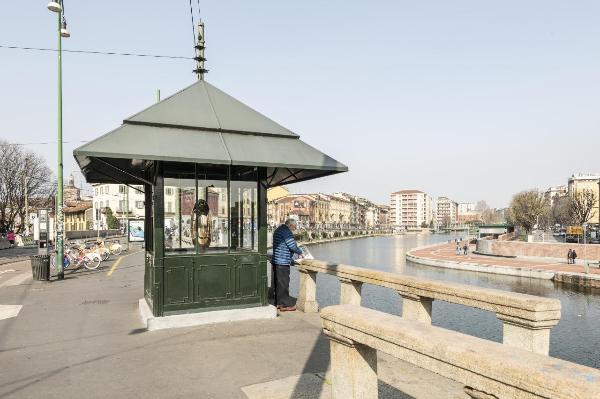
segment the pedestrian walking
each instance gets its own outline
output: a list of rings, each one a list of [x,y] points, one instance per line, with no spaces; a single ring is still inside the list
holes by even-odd
[[[456,247],[455,251],[456,255],[460,255],[461,251],[460,245],[457,243],[456,242]]]
[[[572,251],[573,253],[572,249],[569,249],[568,253],[567,254],[567,258],[568,264],[571,264],[572,256]]]
[[[296,254],[301,258],[303,253],[293,237],[293,232],[297,226],[296,218],[292,217],[288,217],[285,223],[279,226],[273,233],[273,256],[272,260],[273,270],[273,278],[275,290],[275,303],[277,308],[281,311],[296,311],[296,306],[295,299],[289,296],[290,266],[293,261],[293,255]]]
[[[465,243],[463,247],[464,255],[467,255],[468,253],[468,245]]]
[[[9,230],[6,237],[10,244],[10,247],[13,247],[15,242],[15,234],[13,230],[11,229],[9,229]]]
[[[576,262],[577,254],[575,250],[573,250],[571,256],[572,262],[570,263],[575,264]]]

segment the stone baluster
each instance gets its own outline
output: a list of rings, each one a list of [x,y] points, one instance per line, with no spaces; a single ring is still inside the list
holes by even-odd
[[[403,304],[402,317],[405,319],[424,323],[431,324],[432,320],[432,305],[433,299],[412,294],[402,291],[397,291],[403,299]]]
[[[332,394],[332,399],[378,399],[377,359],[377,351],[365,345],[357,343],[344,337],[325,329],[324,332],[330,339]]]
[[[306,313],[313,313],[318,312],[318,303],[316,300],[316,284],[317,272],[305,270],[300,265],[299,270],[299,292],[296,306],[298,310],[300,310]]]
[[[536,353],[548,356],[549,354],[550,329],[558,323],[559,319],[537,321],[525,320],[512,316],[500,314],[495,314],[503,323],[503,344],[513,347],[527,350]]]
[[[361,294],[362,282],[356,281],[343,277],[338,277],[341,283],[340,288],[340,305],[349,304],[359,306],[361,305]]]

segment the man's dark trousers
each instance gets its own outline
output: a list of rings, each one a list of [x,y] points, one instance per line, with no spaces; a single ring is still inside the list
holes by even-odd
[[[295,306],[296,302],[294,298],[290,297],[289,293],[290,273],[290,266],[284,265],[275,265],[276,271],[275,270],[276,278],[276,305],[280,305],[283,307],[291,307]]]

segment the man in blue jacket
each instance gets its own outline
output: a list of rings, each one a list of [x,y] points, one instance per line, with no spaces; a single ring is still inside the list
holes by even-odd
[[[297,223],[295,217],[289,216],[285,223],[279,226],[273,233],[273,258],[272,256],[273,271],[276,289],[275,288],[276,296],[275,301],[277,308],[281,311],[296,311],[295,299],[289,296],[290,266],[293,261],[293,255],[296,254],[301,257],[303,253],[297,244],[293,236],[293,231],[297,228]]]

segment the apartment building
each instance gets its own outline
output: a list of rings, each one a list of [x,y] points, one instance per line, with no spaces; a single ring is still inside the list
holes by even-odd
[[[116,218],[121,220],[121,225],[126,225],[125,220],[129,215],[129,219],[143,219],[145,216],[143,186],[133,186],[137,189],[124,185],[116,184],[93,184],[93,229],[108,229],[104,208],[110,208],[113,214]],[[165,211],[167,214],[167,205],[171,202],[171,208],[174,209],[175,198],[173,192],[169,195],[165,195]],[[129,195],[129,203],[127,207],[127,191]]]
[[[544,193],[545,198],[548,200],[551,206],[553,205],[555,200],[558,198],[562,197],[567,196],[568,192],[568,189],[566,185],[561,185],[557,186],[549,187]]]
[[[427,194],[419,190],[401,190],[391,194],[390,199],[390,222],[392,226],[412,228],[420,227],[424,224],[429,225],[432,219],[431,197]]]
[[[436,220],[438,225],[451,225],[457,223],[458,209],[458,203],[452,200],[447,197],[438,197],[436,203]]]
[[[592,224],[598,224],[600,220],[600,214],[598,206],[599,193],[600,173],[579,173],[571,176],[568,181],[568,195],[572,196],[584,190],[589,190],[593,192],[596,198],[596,202],[592,212],[592,217],[588,222]]]

